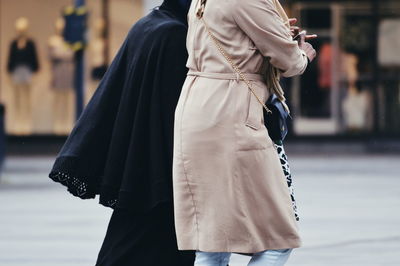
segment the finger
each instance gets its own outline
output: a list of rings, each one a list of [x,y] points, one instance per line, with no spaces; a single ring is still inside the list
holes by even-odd
[[[305,37],[305,40],[310,40],[318,38],[318,35],[314,34],[310,35],[306,35]]]
[[[298,20],[296,19],[298,18],[290,18],[289,21],[290,26],[292,26],[296,24]]]

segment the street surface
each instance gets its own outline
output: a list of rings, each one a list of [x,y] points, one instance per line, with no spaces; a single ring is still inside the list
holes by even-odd
[[[299,224],[304,243],[303,247],[294,251],[287,265],[292,266],[400,266],[400,156],[366,155],[327,155],[305,156],[288,154],[294,176],[295,191],[301,220]],[[69,195],[63,187],[47,178],[47,174],[51,166],[52,158],[44,157],[11,157],[6,162],[5,169],[0,181],[0,266],[93,266],[104,236],[111,211],[97,204],[97,200],[82,201]],[[232,257],[231,266],[245,266],[249,258],[236,255]]]

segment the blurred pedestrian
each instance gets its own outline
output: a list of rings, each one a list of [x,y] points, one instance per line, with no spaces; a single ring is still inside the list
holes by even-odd
[[[64,184],[73,195],[86,199],[100,195],[100,203],[114,210],[96,265],[101,266],[129,266],[133,265],[150,266],[170,265],[177,266],[193,265],[195,253],[178,251],[174,226],[172,182],[172,165],[174,112],[187,71],[185,66],[187,55],[185,44],[187,31],[187,13],[191,0],[165,0],[162,5],[134,25],[95,93],[58,156],[50,175],[53,180]]]
[[[175,115],[174,156],[173,176],[175,220],[179,250],[196,250],[196,266],[225,266],[229,261],[230,253],[244,253],[253,255],[249,265],[284,265],[293,249],[301,245],[298,229],[286,178],[274,143],[263,124],[263,108],[268,109],[264,104],[273,92],[286,107],[281,89],[267,87],[267,80],[277,79],[279,75],[289,77],[302,74],[317,53],[302,34],[299,43],[293,39],[289,21],[278,0],[234,0],[230,1],[208,0],[193,1],[189,14],[189,28],[187,42],[189,54],[188,66],[189,72],[179,100]]]

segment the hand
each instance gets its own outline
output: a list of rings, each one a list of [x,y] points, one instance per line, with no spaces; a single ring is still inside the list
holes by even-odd
[[[300,38],[299,45],[300,49],[302,49],[305,53],[308,58],[311,63],[315,58],[317,54],[316,51],[310,43],[306,42],[306,34],[304,33],[305,34],[300,34]]]
[[[294,39],[297,39],[299,37],[300,29],[297,25],[296,27],[296,25],[298,21],[296,18],[290,18],[289,21],[291,34]],[[318,36],[315,34],[311,34],[313,35],[305,35],[305,39],[306,41],[317,38]]]
[[[291,34],[294,40],[297,40],[299,44],[300,49],[301,49],[305,52],[307,56],[311,63],[315,59],[316,55],[316,51],[311,44],[306,41],[313,39],[314,39],[318,37],[316,34],[308,35],[307,36],[306,31],[301,31],[300,33],[300,28],[296,25],[298,21],[296,18],[290,18],[289,21]]]

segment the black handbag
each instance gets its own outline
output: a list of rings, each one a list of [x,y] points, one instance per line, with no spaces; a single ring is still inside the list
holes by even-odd
[[[272,111],[270,112],[264,111],[264,123],[268,131],[269,135],[273,141],[283,141],[288,134],[288,130],[287,121],[291,117],[289,113],[283,105],[282,103],[276,95],[277,94],[271,94],[266,103],[266,106]]]

